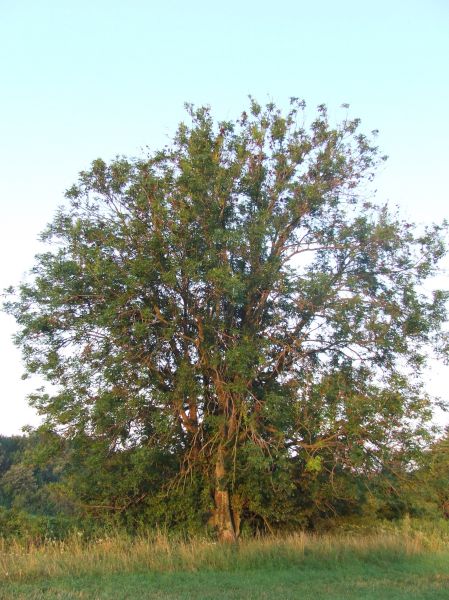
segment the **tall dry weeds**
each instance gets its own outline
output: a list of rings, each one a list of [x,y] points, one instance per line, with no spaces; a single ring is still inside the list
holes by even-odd
[[[356,560],[367,560],[377,558],[393,559],[397,557],[430,553],[449,552],[449,540],[436,532],[432,533],[399,530],[394,532],[383,532],[372,534],[341,533],[333,535],[293,534],[286,537],[271,537],[243,540],[237,545],[222,545],[208,539],[196,538],[188,541],[172,540],[160,533],[135,537],[117,534],[91,541],[84,541],[81,535],[75,534],[65,541],[50,541],[37,545],[16,541],[0,540],[0,580],[14,581],[91,574],[107,574],[115,572],[161,572],[213,570],[243,570],[263,567],[278,568],[295,565],[299,566],[316,561],[339,561],[352,555]]]

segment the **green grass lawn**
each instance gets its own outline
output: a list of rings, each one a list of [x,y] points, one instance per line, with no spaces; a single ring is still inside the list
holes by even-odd
[[[443,600],[449,599],[449,554],[440,554],[433,556],[401,558],[395,561],[344,560],[338,563],[324,560],[320,565],[315,560],[287,568],[264,568],[226,572],[211,571],[162,573],[116,573],[36,579],[31,581],[5,583],[0,586],[0,596],[1,600],[24,599],[34,600],[47,599],[126,599],[151,598],[163,600],[275,599],[290,600],[296,599],[315,600],[322,598],[337,600],[365,599],[370,600],[428,599]]]
[[[51,544],[33,547],[14,545],[0,548],[0,600],[93,599],[129,600],[144,598],[167,600],[273,599],[334,600],[449,600],[449,549],[446,542],[438,538],[400,533],[396,535],[321,537],[298,536],[282,539],[246,541],[237,547],[223,546],[206,541],[172,542],[162,539],[127,540],[119,537],[86,544],[75,540],[66,544]]]

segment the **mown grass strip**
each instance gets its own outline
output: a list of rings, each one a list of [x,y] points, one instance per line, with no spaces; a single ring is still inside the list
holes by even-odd
[[[287,600],[317,600],[324,598],[331,600],[373,599],[382,600],[447,600],[449,587],[449,555],[399,557],[394,563],[381,565],[363,560],[354,562],[348,555],[345,560],[332,563],[305,560],[301,566],[284,569],[271,568],[221,572],[216,571],[157,573],[121,573],[45,579],[7,583],[0,587],[0,597],[4,600],[66,600],[70,599],[121,600],[140,597],[162,600],[266,600],[276,598]]]

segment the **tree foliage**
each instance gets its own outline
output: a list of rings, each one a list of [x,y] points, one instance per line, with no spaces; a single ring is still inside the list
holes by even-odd
[[[95,464],[97,486],[91,485],[84,499],[124,513],[158,496],[174,497],[179,489],[195,489],[198,512],[209,510],[222,539],[236,536],[242,520],[270,529],[317,513],[327,515],[343,503],[357,503],[363,491],[360,478],[411,459],[426,439],[431,404],[419,381],[430,348],[444,348],[440,327],[446,318],[444,291],[423,292],[423,282],[434,274],[445,250],[440,225],[422,231],[369,201],[370,183],[382,158],[372,140],[359,132],[359,121],[346,119],[336,127],[330,124],[325,107],[320,105],[316,118],[306,127],[304,103],[293,99],[286,115],[271,103],[262,108],[255,100],[236,121],[215,123],[208,108],[187,107],[190,123],[181,123],[171,145],[142,159],[95,160],[67,193],[68,205],[61,209],[41,237],[51,249],[37,257],[31,278],[6,305],[21,327],[16,341],[22,348],[28,373],[40,373],[52,384],[51,391],[33,394],[32,402],[46,418],[46,427],[73,441],[73,452],[80,464]],[[108,469],[122,474],[106,482]]]

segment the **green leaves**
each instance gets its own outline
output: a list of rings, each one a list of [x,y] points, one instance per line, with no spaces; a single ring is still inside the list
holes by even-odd
[[[306,462],[305,470],[308,472],[313,473],[319,473],[322,469],[322,460],[320,456],[314,456],[309,458]]]

